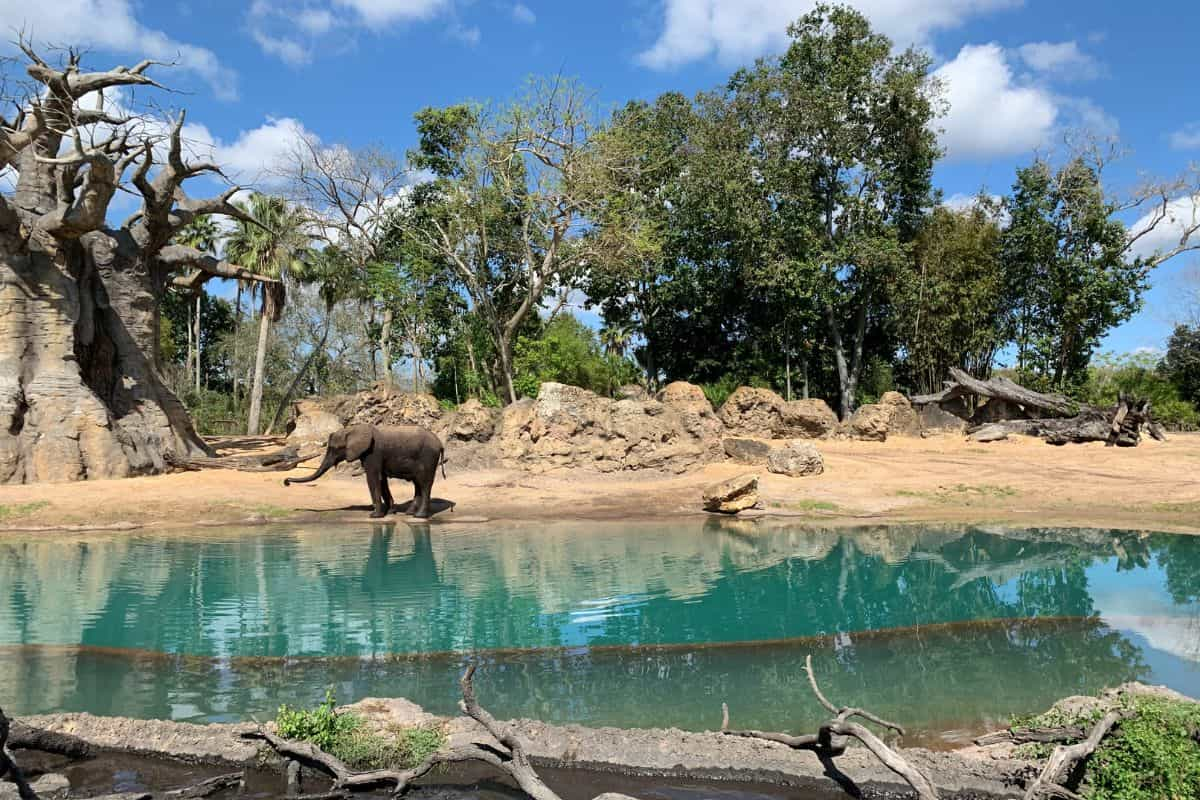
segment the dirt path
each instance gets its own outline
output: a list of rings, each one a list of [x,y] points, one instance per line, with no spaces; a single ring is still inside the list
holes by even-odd
[[[872,443],[840,440],[816,443],[825,456],[826,472],[818,477],[791,479],[762,472],[762,501],[768,512],[833,521],[976,521],[1098,526],[1200,533],[1200,434],[1178,434],[1165,443],[1145,442],[1136,449],[1106,448],[1099,444],[1056,447],[1028,438],[982,445],[951,436]],[[72,526],[184,527],[209,524],[295,520],[360,521],[367,515],[368,494],[362,478],[327,477],[313,484],[283,487],[283,476],[309,474],[304,468],[290,473],[253,473],[211,470],[123,480],[51,485],[0,486],[0,531]],[[456,502],[455,512],[441,514],[446,521],[486,517],[492,519],[574,519],[673,516],[698,513],[701,487],[749,468],[721,462],[684,476],[641,473],[602,475],[578,471],[539,474],[497,469],[454,473],[436,485],[435,496]],[[226,438],[216,441],[221,453],[244,453],[280,447],[283,440]]]

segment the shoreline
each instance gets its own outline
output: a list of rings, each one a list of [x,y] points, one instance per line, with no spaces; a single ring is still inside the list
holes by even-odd
[[[304,476],[308,471],[253,473],[217,469],[106,481],[0,486],[0,536],[108,531],[161,531],[284,524],[309,525],[539,523],[550,521],[697,521],[713,516],[699,509],[702,488],[746,471],[760,474],[760,508],[726,519],[818,522],[822,525],[961,523],[1025,526],[1092,527],[1173,533],[1200,534],[1200,434],[1174,434],[1166,443],[1145,442],[1136,448],[1106,448],[1102,445],[1053,446],[1025,437],[989,444],[970,443],[960,436],[896,439],[881,443],[840,440],[815,441],[826,461],[823,475],[793,479],[729,461],[716,461],[683,475],[648,471],[607,473],[563,469],[541,473],[496,467],[454,471],[434,486],[434,496],[455,504],[423,523],[394,512],[381,520],[370,519],[364,479],[333,475],[314,483],[284,488],[282,478]],[[277,449],[283,439],[260,439],[261,450]],[[397,481],[396,494],[403,497],[408,487]]]

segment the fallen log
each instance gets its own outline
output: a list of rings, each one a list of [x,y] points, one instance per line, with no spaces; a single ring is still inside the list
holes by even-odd
[[[75,736],[32,727],[13,719],[9,725],[8,746],[15,750],[34,750],[64,756],[76,760],[89,758],[94,755],[94,748],[87,742]]]
[[[810,654],[805,660],[805,668],[811,688],[819,703],[835,716],[820,726],[816,734],[797,736],[748,730],[730,730],[728,706],[723,704],[723,721],[721,731],[724,735],[758,739],[778,743],[795,749],[812,750],[824,759],[841,755],[845,750],[844,738],[849,737],[857,739],[889,769],[905,780],[921,800],[938,800],[938,794],[931,780],[890,747],[872,731],[861,724],[850,721],[855,716],[904,735],[904,728],[860,708],[834,706],[823,694],[818,686],[812,666],[812,659]]]
[[[1004,377],[996,377],[985,381],[973,377],[958,368],[950,368],[953,379],[942,392],[929,395],[921,395],[910,398],[914,405],[944,402],[962,397],[980,397],[1007,401],[1027,410],[1033,409],[1042,412],[1040,416],[1052,416],[1071,417],[1078,413],[1080,404],[1060,394],[1044,394],[1030,390]]]
[[[169,456],[166,462],[176,471],[198,471],[204,469],[228,469],[247,472],[267,472],[290,471],[302,463],[321,455],[322,450],[315,450],[304,453],[300,452],[297,446],[293,445],[280,450],[265,454],[246,456],[194,457],[184,458]]]

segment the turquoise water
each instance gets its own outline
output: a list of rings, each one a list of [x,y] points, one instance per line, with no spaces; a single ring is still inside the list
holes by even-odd
[[[705,729],[718,725],[723,700],[739,726],[796,730],[820,718],[803,678],[803,656],[812,653],[828,695],[901,719],[925,742],[958,741],[1017,712],[1040,710],[1058,697],[1141,678],[1200,696],[1200,538],[1101,531],[896,527],[818,530],[793,524],[733,522],[673,524],[580,523],[536,526],[368,525],[317,529],[284,527],[188,533],[0,540],[0,706],[13,713],[71,710],[200,721],[270,716],[281,702],[310,704],[331,684],[343,702],[367,696],[405,696],[443,714],[454,711],[457,674],[467,662],[481,662],[478,691],[495,714],[584,723]]]

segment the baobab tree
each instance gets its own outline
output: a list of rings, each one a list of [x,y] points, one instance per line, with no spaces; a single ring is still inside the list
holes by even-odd
[[[148,73],[156,64],[149,60],[100,72],[83,71],[79,54],[71,50],[53,65],[22,40],[31,90],[17,100],[14,118],[0,117],[0,167],[16,180],[12,192],[0,194],[0,374],[0,483],[116,477],[162,471],[170,459],[209,453],[182,404],[164,384],[157,361],[160,300],[169,284],[196,289],[211,277],[270,280],[172,240],[181,229],[202,215],[246,216],[230,202],[237,186],[214,198],[192,199],[183,183],[196,175],[221,175],[218,165],[184,159],[182,113],[168,123],[106,106],[105,95],[120,87],[161,87]],[[119,189],[140,197],[140,208],[119,225],[109,222],[109,208]]]

